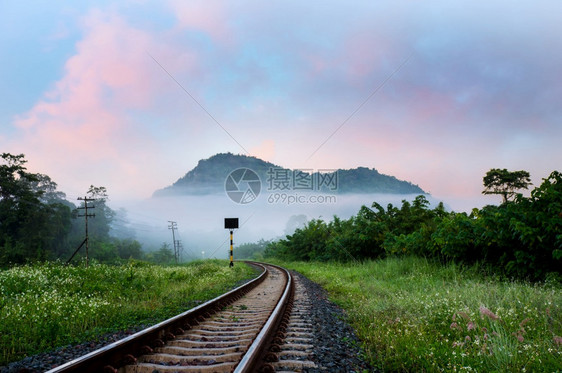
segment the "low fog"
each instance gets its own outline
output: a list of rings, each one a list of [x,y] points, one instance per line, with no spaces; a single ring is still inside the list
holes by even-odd
[[[168,227],[171,221],[177,222],[176,240],[180,240],[183,247],[182,259],[186,261],[203,258],[228,258],[229,232],[224,227],[224,218],[239,218],[240,228],[234,231],[234,248],[238,244],[256,242],[261,239],[269,240],[281,238],[313,219],[332,220],[334,215],[344,219],[356,214],[362,205],[370,207],[374,200],[385,207],[390,203],[400,207],[402,200],[412,201],[417,195],[389,194],[368,194],[318,195],[320,200],[329,199],[318,203],[300,203],[295,201],[295,197],[307,202],[311,194],[291,192],[284,196],[266,192],[259,195],[257,199],[247,204],[234,203],[225,193],[206,195],[193,195],[166,197],[156,197],[141,201],[130,201],[126,203],[109,203],[112,208],[119,211],[114,227],[119,230],[128,232],[143,245],[143,250],[148,251],[156,250],[166,243],[172,248],[172,232]],[[433,208],[440,201],[426,195]]]

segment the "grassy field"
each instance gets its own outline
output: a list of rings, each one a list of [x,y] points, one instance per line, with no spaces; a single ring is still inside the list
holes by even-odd
[[[463,268],[454,265],[440,266],[418,258],[391,259],[358,264],[296,263],[282,263],[287,267],[297,270],[327,289],[332,299],[345,309],[364,346],[368,359],[375,367],[390,372],[462,372],[553,372],[562,370],[562,289],[560,284],[534,284],[499,281],[480,275],[477,268]]]
[[[190,263],[186,265],[165,267],[136,262],[121,266],[94,264],[87,268],[83,266],[67,266],[52,263],[18,267],[0,271],[0,366],[23,357],[70,343],[85,341],[110,331],[123,330],[136,325],[151,324],[170,317],[216,296],[233,287],[237,282],[254,276],[254,271],[248,266],[238,265],[231,269],[226,261],[209,260]]]

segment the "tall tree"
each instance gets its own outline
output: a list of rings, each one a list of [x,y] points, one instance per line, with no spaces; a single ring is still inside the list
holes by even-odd
[[[23,154],[15,155],[2,152],[0,160],[0,263],[21,263],[37,259],[46,259],[53,256],[59,251],[70,226],[70,208],[58,202],[48,202],[44,197],[57,195],[56,185],[48,176],[28,173],[25,166],[26,161]]]
[[[30,188],[34,191],[39,193],[41,202],[46,203],[59,203],[70,204],[66,199],[66,194],[63,192],[57,190],[57,185],[48,175],[40,174],[34,174],[34,180],[30,181]]]
[[[95,199],[94,203],[95,209],[91,212],[95,214],[95,218],[89,221],[91,224],[89,231],[92,238],[98,241],[108,241],[109,239],[110,225],[116,213],[106,204],[109,199],[106,188],[102,186],[98,187],[91,185],[87,193],[87,197],[90,198]]]
[[[39,195],[33,192],[29,187],[30,182],[37,180],[31,174],[27,173],[25,165],[26,161],[23,154],[15,155],[7,153],[2,153],[0,167],[0,260],[3,262],[22,262],[30,253],[25,251],[29,248],[21,242],[22,222],[29,221],[35,206],[39,204]]]
[[[509,171],[506,169],[496,169],[494,168],[487,172],[483,179],[484,188],[483,194],[498,194],[503,196],[503,202],[505,203],[516,194],[516,191],[522,189],[527,189],[531,182],[529,172],[523,170],[517,171]]]

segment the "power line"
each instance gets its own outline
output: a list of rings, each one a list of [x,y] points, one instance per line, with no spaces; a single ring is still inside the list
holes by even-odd
[[[177,232],[178,238],[179,236],[178,242],[180,242],[180,256],[181,258],[181,254],[185,253],[184,252],[184,247],[182,243],[181,242],[181,235],[179,229]],[[191,249],[187,248],[186,254],[190,255],[188,256],[195,260],[196,259],[197,259],[195,255],[192,253]]]

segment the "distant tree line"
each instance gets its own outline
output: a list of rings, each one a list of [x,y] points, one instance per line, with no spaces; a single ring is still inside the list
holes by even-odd
[[[263,260],[263,253],[267,247],[272,241],[267,241],[261,238],[258,242],[254,243],[244,243],[236,246],[234,250],[234,255],[236,259],[240,259]]]
[[[46,175],[29,173],[25,167],[26,161],[23,154],[17,155],[2,152],[0,160],[0,266],[56,259],[67,261],[85,237],[84,217],[79,219],[77,206],[66,200],[66,194],[57,190],[57,184]],[[146,259],[163,263],[171,262],[168,254],[173,255],[170,249],[164,245],[157,254],[145,255],[141,249],[141,244],[135,240],[133,234],[124,230],[115,229],[112,225],[117,213],[107,206],[108,197],[106,188],[91,186],[85,196],[94,199],[95,209],[88,212],[95,213],[95,218],[89,219],[90,257],[103,262],[118,262],[125,259]],[[76,262],[83,256],[83,249],[76,257]]]
[[[401,207],[396,207],[389,203],[386,209],[375,201],[370,208],[363,205],[357,214],[346,220],[336,217],[330,222],[313,220],[284,239],[269,244],[263,254],[267,257],[276,257],[288,260],[348,261],[383,258],[389,256],[417,255],[447,262],[470,263],[481,263],[502,276],[538,280],[553,276],[559,279],[562,272],[562,174],[556,170],[526,197],[514,191],[529,186],[530,180],[528,172],[491,169],[484,178],[485,194],[499,194],[505,198],[499,206],[489,205],[468,213],[447,212],[441,202],[434,208],[430,208],[428,200],[422,195],[417,196],[411,203],[404,200]]]

